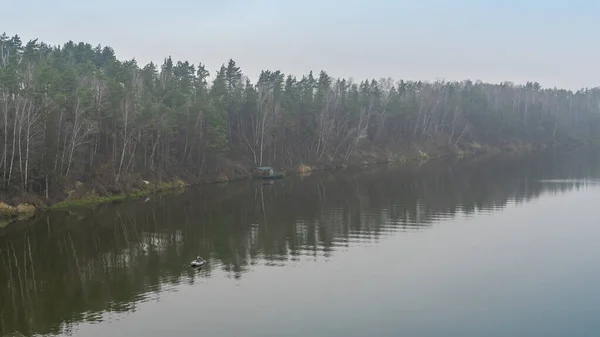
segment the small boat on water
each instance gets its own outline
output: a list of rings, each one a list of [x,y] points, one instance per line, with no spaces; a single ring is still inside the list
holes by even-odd
[[[200,267],[206,264],[207,262],[207,261],[203,259],[199,256],[197,256],[197,258],[190,263],[190,266],[195,268]]]
[[[252,172],[254,177],[260,179],[278,179],[283,177],[283,173],[279,172],[275,172],[273,168],[271,167],[256,167]]]

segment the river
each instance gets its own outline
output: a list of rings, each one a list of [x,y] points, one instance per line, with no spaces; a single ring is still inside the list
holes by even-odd
[[[535,152],[525,156],[501,155],[489,158],[434,160],[419,166],[384,165],[290,177],[269,183],[246,182],[201,186],[140,199],[39,214],[33,219],[14,223],[0,229],[0,335],[139,336],[495,336],[600,336],[600,221],[598,215],[600,196],[600,151]],[[201,270],[191,269],[189,264],[198,254],[209,261]]]

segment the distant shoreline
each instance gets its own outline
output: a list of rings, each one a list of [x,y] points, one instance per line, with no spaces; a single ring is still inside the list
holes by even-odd
[[[0,38],[0,54],[4,56],[0,66],[0,213],[7,218],[22,217],[42,210],[67,208],[81,204],[108,202],[186,186],[250,178],[253,167],[269,166],[284,173],[316,171],[389,162],[412,162],[447,156],[463,157],[485,153],[528,150],[557,146],[576,146],[600,140],[600,117],[597,104],[600,88],[573,91],[556,88],[545,88],[533,80],[521,86],[510,82],[494,84],[477,81],[410,81],[385,78],[359,81],[330,76],[325,70],[308,72],[299,77],[271,69],[261,71],[256,82],[251,81],[232,58],[213,71],[197,61],[175,60],[168,55],[162,64],[141,65],[135,60],[119,60],[111,47],[71,41],[53,47],[39,40],[23,41],[20,37],[3,34]]]
[[[196,182],[186,182],[182,180],[175,180],[168,182],[152,182],[146,181],[143,188],[131,191],[99,196],[95,193],[83,194],[79,191],[73,191],[78,197],[67,198],[56,203],[48,205],[38,206],[26,203],[12,206],[0,201],[0,216],[7,221],[6,225],[14,221],[27,219],[40,212],[62,210],[73,208],[84,205],[100,204],[129,199],[139,198],[161,192],[195,186],[232,182],[252,179],[248,170],[245,174],[228,177],[221,174],[215,179]],[[487,155],[495,155],[513,153],[523,154],[545,148],[534,148],[530,144],[526,146],[505,148],[479,147],[466,154],[465,152],[438,153],[433,157],[423,152],[419,152],[419,155],[411,157],[397,156],[347,164],[329,165],[301,165],[285,170],[285,175],[305,174],[312,172],[335,171],[349,168],[366,167],[381,164],[387,164],[394,163],[402,165],[417,164],[432,160],[447,158],[483,157]],[[86,183],[78,182],[78,187],[84,191],[86,187]]]

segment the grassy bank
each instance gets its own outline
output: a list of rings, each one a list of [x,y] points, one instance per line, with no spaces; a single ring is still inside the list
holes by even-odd
[[[102,196],[94,195],[85,196],[80,198],[67,199],[51,205],[45,208],[47,210],[57,210],[89,204],[96,204],[107,203],[132,198],[140,198],[154,193],[161,192],[178,188],[183,188],[188,185],[182,180],[177,180],[172,182],[161,182],[157,184],[148,183],[146,188],[137,189],[130,192]]]
[[[156,193],[189,186],[249,179],[252,166],[247,164],[241,169],[242,165],[232,161],[236,166],[237,170],[228,170],[224,167],[223,172],[217,172],[212,176],[208,176],[201,180],[193,180],[175,179],[171,181],[164,181],[154,182],[143,180],[139,177],[130,177],[129,183],[123,182],[121,186],[114,186],[109,190],[97,182],[74,182],[69,188],[65,188],[65,198],[52,203],[43,201],[39,195],[27,195],[20,197],[22,201],[11,206],[5,202],[0,201],[0,217],[15,219],[24,215],[31,215],[41,211],[62,210],[83,205],[107,203],[124,200],[130,198],[139,198]],[[310,164],[298,164],[291,167],[280,168],[284,175],[295,174],[307,174],[311,172],[327,171],[389,163],[401,164],[410,164],[421,163],[439,158],[455,157],[459,158],[489,155],[505,152],[526,152],[545,147],[528,143],[512,143],[501,147],[484,145],[474,142],[451,148],[426,144],[412,145],[392,150],[370,149],[363,149],[347,160],[340,162],[326,160]]]

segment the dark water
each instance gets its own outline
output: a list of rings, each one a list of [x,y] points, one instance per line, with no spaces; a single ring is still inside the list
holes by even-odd
[[[587,150],[569,153],[538,153],[522,158],[505,156],[475,160],[431,162],[418,168],[384,166],[287,178],[269,185],[237,183],[190,188],[183,192],[121,203],[40,215],[28,222],[14,223],[0,229],[0,334],[96,336],[527,336],[600,336],[600,185],[600,153]],[[187,265],[198,253],[210,261],[201,271],[192,270]]]

